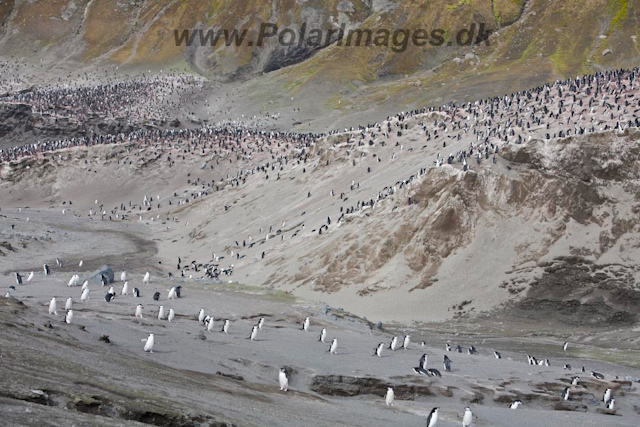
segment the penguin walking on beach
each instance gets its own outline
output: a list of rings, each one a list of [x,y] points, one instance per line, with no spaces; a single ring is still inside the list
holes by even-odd
[[[221,331],[222,332],[228,335],[229,325],[230,325],[230,321],[229,319],[225,319]]]
[[[73,301],[71,297],[69,297],[66,301],[65,306],[65,310],[71,310],[72,308]]]
[[[463,427],[470,427],[472,423],[473,419],[473,414],[469,407],[466,407],[465,410],[463,417],[462,424]]]
[[[289,382],[287,374],[285,368],[280,368],[279,373],[279,380],[280,390],[284,392],[288,391],[288,386]]]
[[[133,296],[136,298],[140,297],[140,293],[138,288],[137,287],[133,289]]]
[[[144,349],[144,351],[153,354],[154,340],[154,334],[149,334],[148,338],[144,339],[141,339],[142,342],[145,342]]]
[[[252,329],[250,336],[251,337],[249,337],[251,341],[255,341],[257,340],[257,336],[258,328],[257,326],[253,326]]]
[[[72,323],[73,315],[73,310],[68,310],[65,317],[65,321],[67,324],[71,324]]]
[[[308,331],[310,324],[310,318],[308,317],[306,317],[304,321],[302,323],[302,330],[307,331]]]
[[[615,398],[611,398],[606,404],[606,408],[609,410],[614,410],[615,400]]]
[[[27,283],[31,282],[34,277],[34,272],[32,271],[27,278]]]
[[[337,338],[334,338],[331,343],[330,347],[328,351],[331,354],[337,354],[337,347],[338,343]]]
[[[159,306],[158,316],[158,320],[163,320],[165,316],[164,311],[164,306],[162,305]]]
[[[398,339],[396,336],[394,336],[391,341],[388,348],[394,351],[397,349],[397,345]]]
[[[426,422],[427,427],[435,427],[437,423],[438,419],[438,412],[439,408],[438,407],[434,407],[431,411],[427,419],[427,424]]]
[[[257,325],[259,330],[262,330],[263,328],[264,323],[265,321],[264,317],[261,317],[259,320]]]
[[[147,271],[144,276],[143,279],[143,284],[148,284],[150,281],[150,273]]]
[[[49,315],[56,315],[57,317],[57,307],[56,298],[54,297],[50,300],[49,307],[49,311],[48,309]]]
[[[561,395],[563,400],[565,401],[569,400],[570,392],[570,388],[568,387],[566,387],[562,393]]]
[[[17,272],[15,273],[16,283],[18,285],[22,285],[23,281],[22,282],[22,277],[19,272]]]
[[[142,312],[143,308],[144,307],[140,304],[139,303],[136,307],[135,313],[135,317],[138,318],[143,318]]]
[[[611,399],[611,396],[612,392],[611,388],[606,388],[606,389],[603,394],[603,400],[605,404]]]
[[[374,349],[374,353],[373,356],[381,357],[382,356],[382,352],[384,345],[384,343],[382,342],[378,344],[378,346]]]
[[[494,351],[494,355],[496,359],[500,359],[502,358],[501,354],[497,351]]]
[[[564,342],[563,347],[563,351],[565,351],[566,353],[568,346],[569,343],[568,342]]]
[[[50,267],[45,263],[44,265],[43,263],[43,268],[45,276],[49,275],[50,273]]]
[[[175,313],[173,308],[170,308],[169,311],[168,317],[167,317],[169,322],[171,322],[173,321],[175,317]]]
[[[89,288],[85,288],[82,292],[81,297],[81,301],[84,302],[88,301],[90,292]]]
[[[198,316],[198,320],[200,324],[201,323],[204,321],[205,315],[204,309],[200,309]]]
[[[385,397],[385,402],[387,406],[392,406],[395,398],[395,396],[393,388],[389,387],[388,388]]]
[[[155,301],[159,301],[160,296],[160,292],[155,292],[153,296],[153,300]]]
[[[318,341],[323,342],[324,344],[326,337],[327,333],[326,328],[323,328],[320,333]]]

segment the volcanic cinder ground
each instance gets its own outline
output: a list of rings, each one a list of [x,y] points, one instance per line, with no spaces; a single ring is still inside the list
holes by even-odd
[[[189,139],[80,146],[27,156],[0,164],[0,288],[11,296],[0,299],[0,411],[7,425],[284,425],[423,426],[432,407],[441,407],[439,426],[460,426],[465,406],[472,407],[476,426],[634,426],[640,421],[638,332],[640,260],[640,150],[638,129],[613,127],[636,117],[637,87],[624,93],[631,106],[614,112],[603,103],[580,113],[577,99],[552,89],[548,92],[555,118],[530,128],[518,125],[519,144],[511,134],[489,157],[469,157],[466,169],[459,160],[445,161],[478,141],[469,124],[478,130],[515,125],[514,110],[506,110],[489,125],[487,115],[474,119],[463,109],[394,116],[380,125],[319,137],[302,150],[284,134],[270,139],[243,131],[236,139],[241,151],[199,146]],[[90,300],[80,302],[81,286],[67,286],[72,275],[78,273],[81,283],[103,264],[112,267],[117,280],[106,287],[90,284]],[[409,349],[384,350],[381,358],[373,356],[376,345],[410,334]],[[442,378],[419,376],[412,371],[424,353]],[[569,121],[598,128],[593,133],[559,137]],[[121,295],[120,271],[129,273],[129,288],[139,287],[142,296]],[[208,263],[234,272],[211,279],[203,272]],[[284,367],[290,375],[290,390],[279,391],[278,370]],[[196,318],[201,308],[216,321],[211,333]],[[601,397],[606,388],[612,388],[616,408],[607,411]],[[64,323],[64,302],[73,297],[74,322]],[[157,319],[159,305],[176,310],[175,320]],[[267,319],[255,342],[247,338],[260,317]],[[141,340],[155,333],[154,354],[145,353]],[[393,407],[383,403],[387,387],[393,387],[397,397]],[[550,362],[550,366],[527,365],[527,354]],[[183,286],[180,299],[167,300],[169,288]],[[57,297],[58,315],[47,314],[50,298]],[[451,373],[441,369],[444,354],[453,360]],[[338,354],[327,353],[332,338],[338,338]],[[144,306],[144,319],[133,317],[137,303]],[[108,286],[116,288],[116,298],[104,301]],[[446,344],[463,346],[463,353],[445,351]],[[228,335],[220,332],[224,319],[232,321]],[[317,341],[322,327],[328,329],[327,343]],[[302,320],[311,317],[310,331],[300,330]],[[516,398],[524,403],[518,410],[508,409]],[[536,107],[533,98],[519,106],[524,109]],[[15,272],[22,274],[23,285],[15,284]],[[151,273],[150,284],[141,283],[146,271]],[[44,262],[51,266],[52,274],[43,275]],[[591,377],[592,370],[604,374],[604,380]],[[578,386],[569,385],[572,376],[580,377]],[[570,386],[570,400],[559,397]],[[466,354],[472,344],[480,354]]]

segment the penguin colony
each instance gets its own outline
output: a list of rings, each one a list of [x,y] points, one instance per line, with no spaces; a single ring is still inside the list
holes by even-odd
[[[212,312],[208,316],[205,309],[201,308],[195,314],[181,314],[180,318],[190,322],[196,321],[207,332],[217,331],[229,335],[232,319],[223,319],[221,329],[214,329],[215,319]],[[373,356],[384,357],[389,353],[408,350],[410,346],[410,334],[401,337],[393,336],[388,343],[381,342],[374,348]],[[453,372],[453,360],[446,354],[476,356],[481,352],[474,346],[469,346],[466,350],[460,345],[453,346],[448,342],[444,345],[442,366],[445,373]],[[120,280],[127,279],[122,284],[120,292],[115,292],[115,286],[109,286],[108,280],[103,280],[102,287],[109,287],[104,299],[108,304],[116,298],[141,298],[139,291],[129,295],[129,281],[136,280],[125,272],[121,272]],[[440,379],[443,375],[439,369],[429,366],[429,354],[423,352],[412,371],[416,374]],[[264,317],[260,317],[245,338],[252,341],[258,341],[266,327]],[[565,387],[559,397],[565,401],[571,400],[572,390],[581,390],[579,376],[572,376],[569,386]],[[175,322],[178,316],[173,308],[165,309],[164,305],[160,305],[156,316],[159,321]],[[606,387],[602,393],[602,405],[607,410],[613,412],[615,408],[615,400],[612,388]],[[141,339],[143,351],[152,354],[157,345],[162,346],[162,340],[158,343],[154,333],[150,333],[147,337]],[[279,369],[277,376],[280,391],[287,392],[290,386],[290,374],[285,367]],[[72,324],[74,318],[73,309],[74,301],[73,297],[68,297],[65,302],[62,322]],[[465,407],[460,420],[463,427],[470,427],[477,418],[469,407]],[[440,408],[433,407],[426,420],[426,426],[437,427]],[[170,302],[181,297],[182,286],[175,286],[166,290],[166,300]],[[526,355],[528,365],[551,366],[549,358],[537,358],[531,355]],[[302,333],[317,332],[312,325],[312,318],[307,316],[300,323],[299,329]],[[390,385],[384,395],[384,403],[388,406],[394,406],[396,401],[396,392]],[[330,356],[339,354],[338,338],[333,337],[325,349]],[[53,296],[48,304],[48,315],[59,317],[57,298]],[[89,282],[85,281],[80,288],[82,302],[88,302]],[[133,315],[136,319],[143,319],[144,306],[140,303],[136,305]],[[325,345],[328,334],[327,328],[320,328],[317,341]],[[152,276],[148,272],[136,279],[146,284],[152,282]],[[523,405],[522,400],[516,399],[506,406],[514,410]],[[605,380],[605,375],[591,370],[589,376],[597,380]],[[502,355],[493,349],[493,358],[502,359]],[[566,352],[569,344],[565,342],[562,346],[562,351]],[[73,282],[79,282],[79,274],[73,274],[72,279],[78,277]],[[19,281],[20,274],[16,273],[18,286],[22,286]],[[153,298],[157,301],[162,298],[156,293]],[[45,270],[44,279],[52,272]],[[565,370],[571,370],[570,365],[564,365]],[[581,372],[586,373],[585,367],[581,367]],[[426,343],[422,342],[420,346],[424,347]]]

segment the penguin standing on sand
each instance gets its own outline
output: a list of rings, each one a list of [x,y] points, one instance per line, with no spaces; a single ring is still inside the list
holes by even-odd
[[[402,348],[405,350],[407,350],[410,342],[410,335],[405,335],[404,338]]]
[[[34,276],[34,272],[32,271],[27,278],[27,283],[31,282],[31,280],[32,280]]]
[[[522,401],[518,400],[514,400],[510,405],[510,409],[514,409],[514,410],[518,408],[518,407],[522,405]]]
[[[22,285],[22,275],[21,277],[20,273],[16,272],[15,274],[16,280],[16,284],[18,285]]]
[[[158,320],[163,320],[165,316],[164,313],[164,309],[163,305],[160,305],[159,307],[158,316]]]
[[[65,317],[65,321],[67,324],[71,324],[72,323],[73,315],[73,310],[68,310]]]
[[[451,360],[445,355],[444,354],[443,361],[443,365],[445,372],[451,372]]]
[[[304,321],[302,323],[302,330],[307,331],[308,331],[310,324],[310,318],[308,317],[306,317]]]
[[[382,355],[382,350],[384,346],[384,343],[382,342],[378,344],[378,346],[374,349],[374,353],[373,356],[376,356],[381,357]]]
[[[337,338],[334,338],[331,343],[329,350],[330,354],[337,354],[337,347],[338,341],[337,343]]]
[[[395,396],[393,388],[389,387],[388,388],[385,397],[385,402],[387,406],[392,406],[395,398]]]
[[[431,411],[427,419],[427,424],[426,422],[427,427],[435,427],[438,420],[438,412],[439,408],[437,407],[436,407],[431,410]]]
[[[608,410],[614,410],[615,400],[616,399],[612,398],[606,403],[606,406]]]
[[[222,332],[228,335],[228,331],[230,323],[229,319],[225,319],[223,326],[221,330],[221,332]]]
[[[256,341],[257,339],[257,335],[258,327],[253,325],[251,333],[249,338],[250,338],[251,341]]]
[[[133,292],[133,296],[136,298],[140,297],[140,293],[138,288],[136,288],[138,287],[134,288]]]
[[[168,321],[171,322],[172,322],[175,317],[175,313],[173,308],[170,308],[168,316]]]
[[[388,348],[394,351],[397,349],[397,345],[398,339],[396,336],[394,336],[391,341]]]
[[[49,275],[50,274],[50,270],[49,266],[45,263],[43,266],[43,268],[45,276]]]
[[[204,321],[205,315],[204,309],[200,309],[198,316],[198,320],[201,324]]]
[[[279,373],[279,380],[280,390],[284,392],[288,391],[288,387],[289,381],[286,372],[285,368],[280,368]]]
[[[326,338],[326,334],[327,334],[326,328],[323,328],[320,333],[318,341],[322,342],[324,343]]]
[[[565,401],[569,400],[570,391],[569,387],[566,387],[562,393],[562,399]]]
[[[496,359],[501,359],[501,355],[498,351],[494,351],[494,355]]]
[[[473,418],[473,414],[469,407],[466,407],[465,410],[463,417],[462,424],[463,427],[470,427],[472,423]]]
[[[154,334],[149,334],[148,338],[140,340],[143,342],[145,342],[144,349],[145,352],[150,352],[152,355],[153,353],[154,339]]]
[[[65,305],[65,310],[71,310],[72,308],[73,301],[71,297],[69,297],[66,302]]]
[[[259,330],[262,330],[265,320],[264,317],[261,317],[259,320],[258,324],[257,325]]]
[[[569,343],[568,342],[564,342],[563,347],[563,351],[565,351],[566,353],[568,346]]]
[[[607,388],[603,394],[603,400],[605,404],[611,399],[611,392],[612,392],[611,388]]]
[[[428,360],[428,356],[427,354],[423,354],[419,360],[419,367],[426,370],[427,368]]]
[[[52,314],[57,316],[57,306],[56,299],[57,298],[53,297],[50,302],[49,307],[49,311],[48,309],[49,315],[53,315]]]
[[[138,318],[143,318],[142,314],[143,306],[140,304],[139,303],[136,307],[135,313],[135,317]]]
[[[85,288],[82,292],[81,297],[81,301],[84,302],[88,301],[89,297],[89,292],[90,292],[89,288]]]

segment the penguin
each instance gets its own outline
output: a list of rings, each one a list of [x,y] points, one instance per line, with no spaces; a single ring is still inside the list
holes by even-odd
[[[43,266],[43,268],[45,276],[49,275],[50,274],[50,270],[49,266],[45,263]]]
[[[214,328],[214,324],[215,322],[213,317],[212,316],[208,316],[205,318],[205,322],[207,327],[207,331],[212,332],[213,332]]]
[[[122,295],[128,295],[128,291],[129,287],[128,282],[125,281],[122,287],[121,294]]]
[[[259,330],[262,330],[265,320],[264,317],[261,317],[259,320],[258,324],[257,325]]]
[[[393,388],[389,387],[388,388],[385,397],[385,402],[387,406],[392,406],[395,398],[395,396]]]
[[[63,266],[63,262],[58,258],[55,259],[55,260],[58,267],[62,268]]]
[[[477,355],[478,353],[474,346],[470,346],[468,349],[468,354],[471,355]]]
[[[50,302],[49,307],[49,315],[53,315],[52,314],[57,316],[57,306],[56,299],[57,298],[53,297]]]
[[[23,281],[22,280],[22,275],[21,277],[20,273],[16,272],[15,274],[16,282],[17,285],[22,285]]]
[[[177,298],[181,298],[181,286],[176,286],[175,289],[175,295]]]
[[[615,398],[611,398],[607,403],[606,401],[606,408],[609,410],[614,410]]]
[[[78,265],[78,266],[80,269],[83,265],[83,260],[80,260],[79,264]]]
[[[329,350],[328,350],[330,354],[337,354],[337,338],[334,338],[331,343]]]
[[[456,352],[458,353],[462,353],[462,347],[459,345],[457,345],[455,349]]]
[[[170,308],[169,311],[168,317],[168,321],[171,322],[173,321],[175,317],[175,313],[173,308]]]
[[[444,354],[443,360],[443,364],[445,372],[451,372],[451,360],[445,355]]]
[[[494,351],[494,355],[496,359],[501,359],[501,355],[498,351]]]
[[[410,335],[405,335],[404,338],[402,348],[405,350],[407,350],[410,342]]]
[[[73,310],[69,309],[71,310],[68,310],[65,317],[65,321],[67,324],[71,324],[72,323],[73,315]]]
[[[573,386],[577,386],[579,383],[579,377],[577,376],[573,376],[575,377],[571,377],[571,385]]]
[[[153,355],[154,339],[154,334],[149,334],[148,338],[140,340],[143,342],[145,342],[144,349],[145,352],[149,352]]]
[[[565,364],[563,367],[564,370],[571,370],[572,368],[570,364]]]
[[[110,302],[113,298],[116,295],[110,292],[108,292],[105,296],[105,300],[106,302]]]
[[[425,376],[429,375],[426,369],[424,369],[421,367],[414,367],[413,370],[416,373],[420,375],[425,375]]]
[[[133,292],[133,296],[136,298],[140,297],[140,293],[138,288],[136,288],[138,287],[134,288]]]
[[[603,379],[605,378],[603,374],[597,372],[591,371],[592,378],[593,377],[597,379]]]
[[[514,410],[518,408],[518,407],[522,405],[522,401],[518,400],[514,400],[510,405],[510,409],[514,409]]]
[[[89,288],[87,288],[82,291],[81,298],[80,298],[82,302],[85,302],[89,300],[89,292],[90,292]]]
[[[472,423],[473,418],[473,414],[469,407],[466,407],[465,410],[463,417],[462,424],[463,427],[470,427]]]
[[[566,387],[562,393],[561,395],[563,400],[565,401],[569,400],[570,391],[569,387]]]
[[[164,309],[163,305],[160,305],[159,307],[158,316],[158,320],[163,320],[165,316],[164,311]]]
[[[83,291],[89,287],[89,283],[86,279],[81,288]]]
[[[438,420],[438,412],[439,408],[438,407],[434,407],[431,411],[427,419],[427,424],[426,422],[427,427],[435,427]]]
[[[603,402],[606,404],[611,398],[611,392],[612,392],[611,388],[606,388],[606,389],[603,394]]]
[[[67,311],[72,309],[72,305],[73,301],[71,297],[69,297],[66,302],[65,305],[65,310],[67,310]]]
[[[428,375],[433,376],[431,377],[436,377],[440,378],[441,376],[441,374],[439,370],[432,368],[426,370]]]
[[[253,326],[250,337],[249,337],[251,341],[256,341],[257,339],[257,334],[258,328],[257,326]]]
[[[383,357],[382,356],[382,350],[384,346],[384,343],[382,342],[378,344],[378,346],[374,349],[374,353],[373,356]]]
[[[427,368],[428,360],[428,356],[427,354],[423,354],[419,360],[419,367],[426,370]]]
[[[159,301],[160,296],[160,292],[155,292],[153,296],[153,300],[155,301]]]
[[[31,281],[34,277],[34,272],[32,271],[27,278],[27,283],[31,282]]]
[[[287,374],[285,368],[280,368],[279,373],[279,379],[280,391],[284,392],[288,391],[288,384],[289,382]]]
[[[168,295],[168,300],[172,300],[176,299],[176,289],[177,288],[173,287],[169,290]]]
[[[310,324],[310,318],[308,317],[306,317],[304,321],[302,323],[302,330],[307,331],[308,331]]]
[[[449,343],[446,343],[445,347],[446,349],[446,351],[450,352],[452,351],[451,347]]]
[[[204,321],[205,315],[204,309],[200,309],[198,316],[198,320],[200,324],[201,323]]]
[[[326,334],[327,334],[326,328],[323,328],[320,333],[318,341],[322,342],[324,343],[326,338]]]
[[[395,351],[397,347],[397,342],[398,340],[396,336],[394,336],[391,341],[388,348],[392,350],[393,351]]]
[[[564,342],[563,347],[563,351],[565,351],[566,353],[568,346],[569,343],[568,342]]]
[[[114,296],[116,295],[115,290],[113,286],[111,286],[108,291],[108,293],[112,294]]]
[[[127,275],[126,271],[122,271],[120,277],[120,281],[124,282],[127,281]]]
[[[222,332],[228,335],[228,331],[230,322],[229,319],[225,319],[224,322],[223,326],[221,330],[221,332]]]
[[[139,303],[136,307],[135,313],[135,317],[138,318],[143,318],[142,312],[143,308],[144,307],[140,304]]]
[[[147,271],[144,276],[143,279],[143,284],[148,284],[150,281],[150,273]]]

